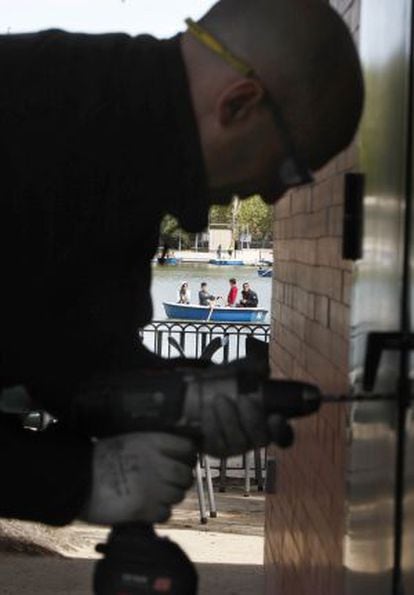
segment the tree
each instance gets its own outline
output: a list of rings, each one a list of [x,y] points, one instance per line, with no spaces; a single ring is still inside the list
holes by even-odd
[[[241,231],[248,231],[251,235],[253,241],[258,242],[265,240],[271,235],[272,225],[272,207],[263,202],[259,195],[255,195],[249,198],[241,200],[237,203],[237,209],[234,210],[234,202],[228,205],[214,205],[210,208],[209,217],[210,224],[224,224],[234,229],[236,240],[239,236]],[[192,247],[194,243],[194,235],[182,230],[176,218],[170,215],[166,215],[161,222],[160,231],[160,244],[166,244],[176,249],[180,247],[184,249]]]
[[[180,227],[177,219],[170,215],[165,215],[160,225],[160,244],[165,245],[165,244],[175,249],[179,248],[184,249],[192,247],[193,243],[192,239],[193,235],[185,231]]]
[[[254,241],[259,241],[264,239],[270,235],[272,230],[272,207],[263,202],[263,201],[259,195],[255,195],[240,202],[240,205],[238,213],[237,222],[239,232],[247,228]]]
[[[209,222],[212,224],[225,224],[230,225],[232,216],[231,205],[214,205],[210,208],[209,215]]]

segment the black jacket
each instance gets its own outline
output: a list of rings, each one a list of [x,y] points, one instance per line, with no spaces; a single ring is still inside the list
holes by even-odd
[[[44,407],[64,420],[71,399],[80,386],[108,373],[121,373],[140,363],[131,346],[135,330],[151,320],[152,308],[150,299],[151,259],[157,247],[159,223],[166,211],[178,216],[186,230],[199,231],[207,225],[206,185],[200,146],[178,39],[159,41],[147,36],[132,38],[124,34],[92,35],[70,34],[59,31],[48,31],[37,34],[0,36],[0,168],[2,265],[1,360],[3,385],[24,384]],[[0,417],[0,461],[3,483],[9,481],[10,494],[0,496],[0,516],[28,518],[59,524],[67,522],[77,513],[88,487],[90,456],[89,438],[65,433],[63,426],[28,437],[16,423],[4,415]],[[42,474],[42,482],[37,479],[39,465],[51,472]],[[15,498],[30,491],[31,506],[27,507],[27,497]]]
[[[249,290],[242,290],[242,298],[241,302],[244,307],[257,307],[258,305],[258,296],[256,292],[251,289],[247,289]]]

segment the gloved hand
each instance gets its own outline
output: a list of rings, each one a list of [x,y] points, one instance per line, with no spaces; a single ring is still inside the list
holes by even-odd
[[[143,522],[147,523],[164,522],[170,517],[172,505],[180,502],[193,481],[192,468],[195,464],[197,451],[191,440],[165,433],[132,433],[99,440],[95,444],[93,458],[93,472],[91,493],[80,516],[82,520],[97,524],[116,524],[126,522]]]
[[[267,415],[264,409],[261,384],[253,392],[240,392],[236,376],[218,371],[215,375],[209,371],[208,376],[202,373],[187,378],[188,386],[185,401],[184,425],[197,427],[202,437],[201,450],[212,456],[222,458],[244,453],[255,448],[265,446],[272,442],[282,447],[289,447],[293,441],[293,430],[284,418],[277,414]]]

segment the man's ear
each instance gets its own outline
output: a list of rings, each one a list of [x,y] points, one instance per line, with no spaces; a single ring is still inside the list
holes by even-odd
[[[218,98],[216,107],[220,124],[225,127],[238,121],[242,121],[250,116],[252,112],[263,99],[264,91],[259,81],[255,79],[240,79],[227,87]]]

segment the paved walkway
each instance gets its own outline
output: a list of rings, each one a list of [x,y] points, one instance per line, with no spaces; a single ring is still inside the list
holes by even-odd
[[[250,498],[244,498],[241,482],[233,479],[226,494],[217,494],[218,518],[209,520],[207,525],[199,525],[197,502],[195,492],[191,491],[185,502],[178,507],[169,523],[158,528],[159,532],[172,538],[185,550],[196,564],[200,578],[199,595],[260,595],[263,591],[263,532],[264,498],[255,491]],[[70,527],[56,530],[48,528],[42,532],[42,528],[36,525],[37,541],[44,547],[49,547],[66,557],[46,555],[0,554],[1,573],[0,578],[0,595],[90,595],[94,560],[97,556],[94,547],[97,542],[105,540],[107,529],[77,523]]]

